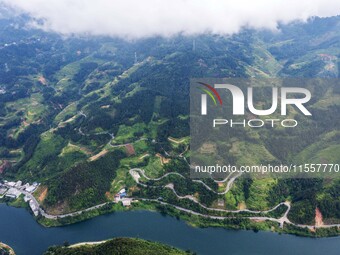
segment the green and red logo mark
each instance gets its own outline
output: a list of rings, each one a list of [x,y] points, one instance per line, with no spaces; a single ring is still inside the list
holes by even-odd
[[[201,82],[196,82],[202,85],[207,88],[207,89],[200,87],[197,88],[201,90],[205,93],[210,96],[210,97],[213,101],[216,106],[217,104],[216,97],[217,98],[221,106],[222,106],[223,103],[221,98],[219,94],[216,90],[216,89],[211,86],[211,85]],[[215,94],[216,98],[214,97]]]

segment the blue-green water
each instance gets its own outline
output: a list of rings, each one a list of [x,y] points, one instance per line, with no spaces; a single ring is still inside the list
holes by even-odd
[[[141,238],[161,242],[184,249],[189,249],[200,254],[226,255],[233,254],[242,255],[246,254],[257,255],[305,254],[309,255],[320,254],[340,254],[340,238],[331,238],[315,239],[299,237],[288,235],[280,235],[268,232],[236,231],[217,228],[207,228],[203,229],[190,227],[184,222],[171,217],[165,217],[157,213],[143,211],[121,212],[97,217],[91,220],[68,226],[53,228],[45,228],[39,225],[25,209],[19,209],[0,204],[0,240],[14,248],[18,255],[29,255],[42,254],[50,245],[61,244],[65,241],[72,243],[102,240],[120,236]]]

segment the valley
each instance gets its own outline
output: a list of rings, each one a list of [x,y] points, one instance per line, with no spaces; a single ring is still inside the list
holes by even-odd
[[[262,230],[316,237],[339,235],[340,211],[339,178],[272,178],[258,179],[234,174],[222,180],[210,178],[194,179],[190,178],[190,139],[189,84],[192,77],[225,77],[260,78],[285,77],[320,78],[319,83],[304,84],[315,95],[308,106],[312,113],[312,122],[300,117],[306,124],[295,133],[285,132],[280,126],[272,130],[244,128],[227,129],[228,140],[219,146],[228,162],[234,165],[256,165],[264,163],[303,163],[307,162],[340,163],[340,146],[339,116],[340,108],[340,86],[336,80],[332,83],[324,83],[322,79],[337,79],[340,51],[338,25],[339,17],[316,19],[307,23],[283,25],[279,34],[247,30],[232,36],[205,35],[197,37],[151,38],[128,42],[123,40],[103,37],[85,38],[72,37],[65,39],[53,33],[24,29],[25,16],[14,19],[2,19],[0,26],[0,59],[2,64],[0,70],[0,181],[40,182],[40,186],[34,193],[26,194],[40,211],[35,220],[46,226],[65,225],[115,211],[138,210],[154,210],[183,219],[196,226],[216,226],[229,228]],[[127,197],[133,201],[127,207],[114,199],[121,189],[126,189]],[[25,206],[22,195],[15,201],[2,197],[3,202]],[[13,22],[22,28],[14,31]],[[293,109],[288,117],[297,115]],[[16,36],[5,36],[12,31]],[[318,224],[321,213],[323,224]],[[311,30],[312,27],[328,28]]]

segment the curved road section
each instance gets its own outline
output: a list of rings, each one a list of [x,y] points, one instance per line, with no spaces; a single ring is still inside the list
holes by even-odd
[[[256,216],[252,217],[241,217],[244,218],[260,221],[265,221],[267,220],[279,223],[282,228],[284,223],[293,225],[298,227],[311,229],[320,228],[340,227],[340,224],[324,225],[320,226],[296,224],[290,221],[287,216],[291,208],[290,202],[286,201],[278,204],[274,207],[268,210],[260,211],[253,211],[248,209],[236,210],[232,210],[213,208],[208,207],[202,204],[194,197],[190,195],[182,196],[178,195],[172,183],[169,183],[162,187],[172,190],[178,199],[188,199],[196,203],[203,208],[210,211],[237,213],[246,212],[256,214],[264,213],[265,214],[275,210],[280,206],[283,205],[287,206],[287,209],[283,216],[279,219],[271,217]],[[46,212],[41,206],[32,194],[22,189],[17,189],[22,193],[29,198],[36,207],[41,215],[46,218],[55,220],[61,218],[76,216],[89,211],[100,208],[113,202],[107,202],[78,211],[65,214],[53,215]],[[220,220],[234,218],[233,216],[215,216],[196,212],[192,210],[168,203],[157,199],[139,198],[133,198],[129,198],[133,200],[149,201],[159,203],[159,204],[171,206],[180,211],[207,218],[216,219]],[[185,178],[184,176],[178,173],[174,172],[167,173],[159,178],[151,178],[145,175],[144,169],[134,168],[128,171],[136,183],[145,187],[160,187],[158,186],[151,186],[141,182],[140,181],[141,176],[148,180],[158,181],[170,175],[175,175],[181,178]],[[222,192],[217,192],[212,189],[206,184],[200,180],[193,180],[194,182],[201,183],[204,187],[217,194],[226,194],[230,189],[235,179],[239,177],[239,175],[237,175],[228,179],[227,177],[224,182],[228,181],[226,189]],[[9,188],[15,188],[5,184],[3,185]],[[222,181],[213,180],[218,183]]]

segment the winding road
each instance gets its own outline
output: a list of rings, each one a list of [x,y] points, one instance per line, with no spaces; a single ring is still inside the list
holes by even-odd
[[[171,189],[178,199],[188,199],[196,203],[206,210],[213,211],[221,212],[238,213],[245,212],[257,214],[263,213],[265,214],[276,210],[279,206],[284,205],[288,208],[287,209],[283,216],[278,219],[277,218],[269,217],[258,216],[252,217],[241,217],[257,221],[265,221],[267,220],[279,223],[280,227],[283,228],[284,223],[293,225],[298,227],[305,228],[313,229],[318,228],[325,228],[340,227],[340,224],[321,225],[321,226],[308,225],[296,224],[290,221],[287,217],[291,209],[291,205],[289,201],[282,202],[278,204],[274,207],[268,210],[260,211],[253,211],[248,209],[236,210],[231,210],[215,208],[211,208],[204,205],[199,202],[195,197],[191,195],[187,195],[183,196],[178,195],[172,183],[169,183],[162,187],[166,188]],[[178,172],[173,172],[167,173],[160,177],[156,178],[151,178],[145,175],[145,171],[138,168],[134,168],[129,170],[130,175],[132,176],[135,182],[147,188],[149,185],[140,182],[138,177],[135,173],[141,174],[145,179],[149,180],[158,181],[170,175],[175,175],[181,178],[186,178]],[[162,201],[158,199],[151,199],[143,198],[138,200],[146,201],[150,201],[157,202],[164,205],[168,205],[173,207],[183,212],[189,213],[191,214],[213,219],[221,219],[236,218],[234,217],[215,216],[211,215],[203,214]],[[240,175],[240,174],[232,177],[228,182],[225,191],[221,192],[217,192],[212,189],[206,184],[200,180],[192,180],[200,183],[205,187],[211,191],[217,194],[226,194],[230,189],[233,183]],[[226,182],[230,176],[229,176],[222,181],[213,180],[217,183]],[[153,187],[158,187],[156,186],[150,186]]]
[[[286,201],[278,204],[274,207],[268,210],[260,211],[253,211],[248,209],[236,210],[231,210],[207,207],[199,202],[194,196],[190,195],[182,196],[178,195],[172,183],[169,183],[162,187],[171,189],[178,199],[188,199],[196,203],[203,208],[210,211],[233,213],[237,213],[246,212],[256,214],[264,213],[265,214],[274,211],[281,205],[285,205],[287,209],[283,216],[277,219],[272,217],[258,216],[251,217],[247,216],[237,218],[243,218],[258,221],[266,221],[266,220],[279,223],[280,227],[283,228],[284,224],[290,224],[298,227],[311,229],[320,228],[325,228],[340,227],[340,224],[323,225],[319,226],[296,224],[290,221],[287,216],[291,208],[290,202]],[[8,188],[15,188],[26,196],[30,198],[38,209],[41,215],[46,218],[55,220],[60,218],[73,217],[92,210],[100,208],[113,202],[108,202],[96,205],[83,210],[65,214],[53,215],[46,212],[32,194],[24,190],[9,186],[4,184]],[[199,213],[192,210],[168,203],[158,199],[138,198],[130,198],[137,200],[155,202],[164,205],[171,206],[180,211],[206,218],[222,220],[225,219],[236,218],[235,216],[217,216]],[[132,176],[136,183],[145,187],[151,187],[146,184],[139,181],[140,176],[135,174],[137,173],[141,174],[145,179],[149,180],[158,181],[170,175],[175,175],[181,178],[185,178],[184,176],[178,173],[174,172],[167,173],[158,178],[151,178],[145,175],[144,169],[134,168],[129,170],[130,175]],[[221,193],[216,192],[203,182],[198,180],[202,185],[217,194],[224,194],[229,191],[233,183],[238,176],[233,176],[228,182],[226,190]],[[213,180],[216,182],[221,182],[219,181]],[[157,186],[150,186],[153,187],[159,187]],[[225,181],[227,181],[226,177]]]

